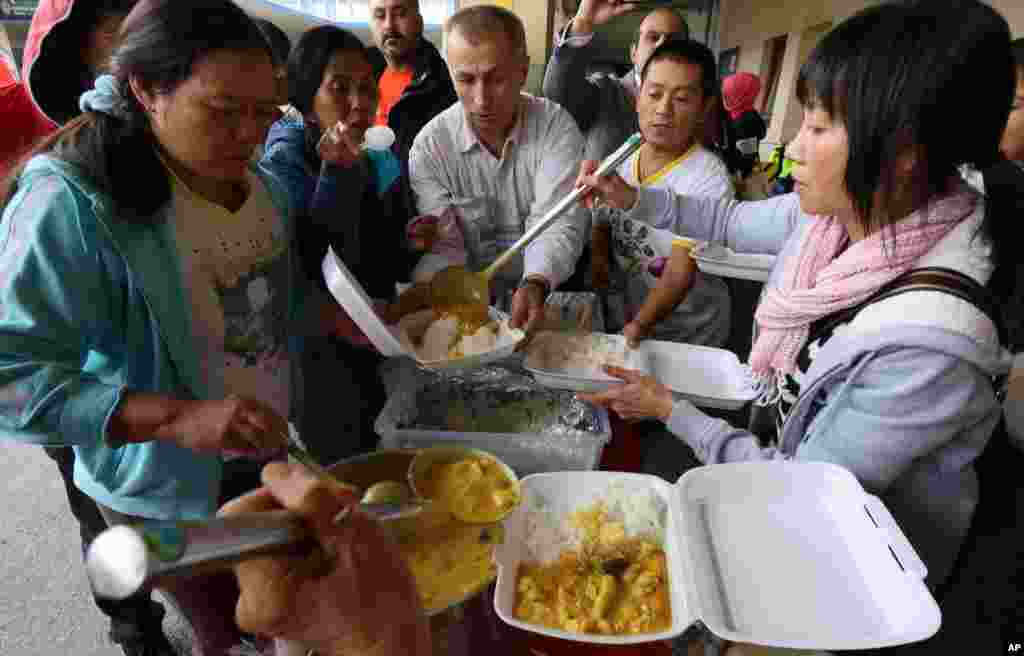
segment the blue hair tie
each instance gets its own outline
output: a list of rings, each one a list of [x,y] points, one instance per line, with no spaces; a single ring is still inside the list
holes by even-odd
[[[124,99],[120,92],[116,78],[108,74],[100,76],[95,80],[93,89],[82,94],[79,101],[79,106],[82,112],[98,112],[123,119],[127,117]]]

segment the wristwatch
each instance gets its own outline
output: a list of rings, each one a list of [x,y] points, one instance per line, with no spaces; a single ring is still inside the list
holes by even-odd
[[[522,279],[519,283],[516,288],[518,290],[529,285],[534,285],[540,287],[542,294],[542,301],[546,301],[551,291],[550,285],[545,278],[538,276],[533,276]]]

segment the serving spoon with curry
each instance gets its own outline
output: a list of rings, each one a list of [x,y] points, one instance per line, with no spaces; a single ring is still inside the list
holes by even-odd
[[[151,521],[109,528],[98,536],[90,546],[86,558],[86,568],[94,593],[103,598],[124,599],[144,588],[177,577],[228,569],[236,563],[255,557],[314,548],[309,528],[299,516],[289,511],[282,510],[194,521]],[[409,518],[424,512],[447,512],[460,522],[468,524],[496,524],[516,509],[520,500],[519,482],[513,470],[493,456],[484,452],[454,447],[438,447],[421,451],[410,463],[407,479],[413,498],[403,498],[405,485],[392,480],[368,488],[358,509],[377,517]],[[316,473],[336,481],[335,477],[321,467],[310,467]]]

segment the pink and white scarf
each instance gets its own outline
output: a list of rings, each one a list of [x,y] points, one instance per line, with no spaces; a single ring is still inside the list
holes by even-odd
[[[817,320],[862,303],[886,284],[909,270],[945,236],[974,211],[978,196],[958,181],[952,192],[935,200],[924,208],[846,248],[849,238],[845,226],[836,217],[817,217],[805,235],[796,256],[787,260],[779,286],[768,288],[755,314],[759,332],[749,360],[754,375],[762,382],[795,372],[797,357],[808,338],[811,324]]]

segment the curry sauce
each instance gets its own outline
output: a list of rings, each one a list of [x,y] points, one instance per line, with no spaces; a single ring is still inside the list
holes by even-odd
[[[496,577],[496,567],[493,561],[494,547],[500,543],[503,535],[500,525],[472,525],[457,521],[450,514],[426,512],[415,519],[415,523],[410,525],[397,536],[400,550],[414,577],[422,606],[428,613],[441,610],[473,594]]]
[[[556,561],[547,564],[522,563],[517,574],[515,617],[524,621],[570,632],[615,635],[659,632],[670,627],[671,621],[666,556],[660,545],[650,536],[627,536],[621,522],[609,521],[603,505],[599,504],[594,510],[574,514],[571,521],[583,534],[579,548],[563,550]]]
[[[510,479],[502,465],[492,458],[474,455],[451,462],[433,464],[416,483],[417,492],[433,501],[429,510],[395,527],[399,546],[414,577],[423,607],[428,613],[443,609],[472,595],[495,578],[494,550],[503,538],[502,526],[493,523],[519,502],[518,482]]]
[[[498,521],[519,503],[519,491],[517,483],[510,479],[501,465],[490,457],[472,456],[451,463],[435,464],[430,469],[424,482],[418,483],[421,493],[462,521],[473,523],[484,523]]]

